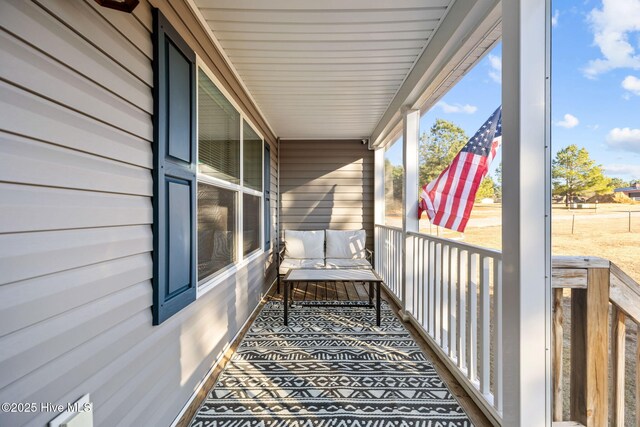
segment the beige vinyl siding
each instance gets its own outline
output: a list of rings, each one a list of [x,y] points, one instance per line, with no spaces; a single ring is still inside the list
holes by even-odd
[[[374,153],[358,140],[283,140],[280,145],[281,230],[350,229],[365,229],[367,233],[367,247],[373,247],[373,183]]]
[[[164,426],[172,422],[259,302],[275,275],[268,254],[258,258],[160,326],[152,326],[152,141],[153,129],[151,3],[143,0],[132,15],[103,8],[91,0],[3,0],[0,4],[0,230],[0,402],[46,402],[67,404],[90,392],[96,426]],[[277,142],[183,0],[156,2],[221,81],[271,145],[272,239],[276,240]],[[45,426],[57,413],[18,413],[0,413],[0,426]]]

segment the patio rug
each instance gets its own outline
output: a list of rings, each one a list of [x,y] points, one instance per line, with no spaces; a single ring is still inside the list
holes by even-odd
[[[296,306],[289,313],[289,326],[283,326],[282,302],[268,302],[260,313],[193,420],[191,427],[278,427],[282,426],[307,427],[399,427],[403,426],[446,427],[471,426],[471,422],[410,335],[385,302],[382,308],[382,327],[375,326],[375,310],[354,305],[314,308]]]

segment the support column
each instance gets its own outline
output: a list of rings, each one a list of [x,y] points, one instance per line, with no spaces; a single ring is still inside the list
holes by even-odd
[[[384,179],[384,148],[378,148],[375,150],[374,179],[374,224],[384,224],[385,214],[385,197],[384,190],[385,192]]]
[[[385,201],[384,168],[384,148],[377,148],[374,153],[374,238],[374,268],[381,274],[380,265],[381,267],[380,259],[382,248],[378,229],[375,225],[379,224],[384,225],[385,215]]]
[[[418,232],[419,228],[417,215],[418,189],[418,153],[419,131],[420,111],[415,109],[404,109],[403,114],[403,155],[404,177],[403,200],[403,220],[402,224],[403,232],[403,275],[401,299],[403,308],[402,315],[406,321],[404,311],[411,307],[414,286],[413,279],[414,260],[413,247],[413,239],[407,236],[407,232]]]
[[[504,403],[503,426],[551,426],[550,325],[551,321],[550,244],[550,186],[549,114],[549,37],[550,31],[549,0],[515,0],[502,2],[503,60],[502,104],[503,108],[503,210],[502,214],[503,270],[503,353]]]

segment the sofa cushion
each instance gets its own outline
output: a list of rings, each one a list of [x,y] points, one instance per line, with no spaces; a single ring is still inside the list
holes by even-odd
[[[324,259],[320,258],[314,259],[298,259],[286,258],[280,263],[279,275],[285,275],[290,269],[311,268],[322,268],[325,266]]]
[[[300,259],[317,259],[325,257],[324,250],[324,246],[325,234],[324,230],[306,231],[285,230],[284,234],[285,254],[285,258]]]
[[[365,245],[366,241],[366,234],[365,230],[326,230],[326,239],[327,243],[326,254],[326,258],[339,259],[365,259],[366,257]]]
[[[342,268],[372,268],[371,264],[365,259],[355,259],[333,258],[326,258],[325,268],[329,269]]]

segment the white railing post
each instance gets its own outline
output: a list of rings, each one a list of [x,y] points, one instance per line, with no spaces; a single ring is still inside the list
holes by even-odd
[[[502,52],[503,201],[502,224],[503,259],[502,316],[503,330],[503,426],[551,426],[551,395],[550,332],[551,314],[549,201],[550,175],[550,154],[548,141],[549,113],[549,68],[550,0],[514,0],[502,2]]]
[[[420,110],[403,109],[403,160],[404,172],[402,237],[403,241],[403,274],[401,286],[402,316],[406,320],[405,312],[412,304],[414,285],[414,249],[413,240],[406,232],[419,232],[417,213],[418,189],[418,147]]]

